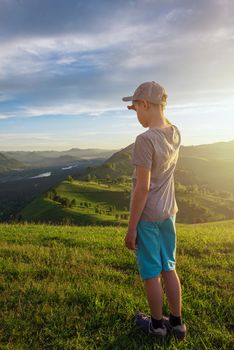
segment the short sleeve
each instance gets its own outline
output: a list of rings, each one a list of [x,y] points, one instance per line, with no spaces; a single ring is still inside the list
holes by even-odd
[[[147,138],[141,134],[136,137],[133,149],[132,158],[132,164],[134,165],[138,165],[151,169],[153,156],[153,146],[151,141]]]

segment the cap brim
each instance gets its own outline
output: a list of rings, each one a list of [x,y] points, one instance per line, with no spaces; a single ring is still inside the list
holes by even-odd
[[[123,97],[122,100],[125,101],[132,101],[133,100],[133,96],[129,96],[127,97]]]

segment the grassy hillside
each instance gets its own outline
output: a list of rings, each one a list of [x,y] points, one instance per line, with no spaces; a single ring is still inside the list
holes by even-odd
[[[103,184],[94,182],[76,181],[72,183],[68,181],[62,181],[56,188],[57,193],[63,198],[70,200],[74,199],[77,203],[71,208],[66,207],[57,201],[49,199],[46,194],[38,197],[23,209],[20,214],[22,219],[24,220],[36,222],[66,223],[72,223],[78,225],[96,224],[100,225],[117,225],[126,224],[129,212],[129,205],[130,187],[126,185]]]
[[[133,171],[133,167],[131,163],[132,153],[133,144],[128,146],[115,153],[102,164],[97,166],[88,167],[86,172],[78,175],[77,179],[81,180],[85,180],[90,176],[95,178],[102,179],[107,178],[116,179],[119,177],[131,176]]]
[[[68,201],[74,200],[76,204],[71,207],[67,207],[67,205],[63,205],[57,200],[52,200],[45,194],[38,197],[26,206],[20,213],[21,220],[40,223],[72,223],[76,225],[89,225],[93,224],[102,225],[125,225],[128,221],[130,212],[129,211],[131,180],[126,178],[123,183],[113,184],[111,180],[105,183],[90,181],[72,181],[74,182],[64,181],[54,188],[58,195]],[[179,210],[177,214],[177,222],[184,223],[191,223],[206,222],[220,220],[225,220],[234,218],[234,199],[224,198],[213,193],[207,192],[205,188],[201,188],[194,186],[187,187],[176,183],[176,198]]]
[[[138,273],[134,252],[127,249],[123,244],[126,231],[124,227],[84,227],[37,225],[6,225],[0,224],[0,257],[1,271],[0,316],[1,320],[0,341],[1,349],[52,349],[73,350],[112,349],[116,350],[161,349],[162,346],[149,339],[134,326],[132,318],[138,310],[149,314],[143,284]],[[188,329],[188,336],[182,344],[177,344],[176,338],[169,340],[165,348],[170,350],[181,349],[214,349],[231,350],[233,337],[233,277],[234,225],[233,221],[191,225],[177,224],[177,271],[181,279],[183,319]],[[164,295],[163,313],[167,316],[169,311],[165,294]]]
[[[217,142],[209,144],[204,144],[192,146],[185,146],[181,145],[180,151],[180,155],[186,157],[200,157],[208,159],[221,160],[234,160],[234,140],[229,141]]]
[[[194,157],[186,157],[180,156],[178,160],[177,167],[178,171],[175,173],[175,177],[180,183],[185,184],[190,184],[195,183],[199,185],[206,184],[211,188],[222,191],[228,191],[234,193],[234,180],[233,182],[234,174],[234,160],[216,159],[210,159]],[[189,170],[189,175],[185,179],[182,173],[180,172],[183,169]],[[234,148],[233,151],[234,154]]]
[[[41,190],[51,180],[53,186],[58,183],[53,176],[51,179],[39,179],[31,187],[31,181],[8,183],[1,188],[2,196],[0,203],[0,220],[6,222],[12,222],[19,217],[27,221],[62,223],[73,223],[77,225],[94,224],[118,224],[126,223],[129,213],[130,186],[134,168],[131,161],[133,144],[130,145],[111,155],[104,163],[99,159],[87,161],[80,161],[78,167],[70,170],[66,176],[71,175],[78,183],[71,189],[68,184],[66,190],[62,189],[63,185],[56,187],[58,194],[76,201],[76,205],[71,208],[64,207],[58,202],[49,200]],[[182,146],[174,176],[176,186],[176,194],[179,210],[177,217],[178,222],[185,223],[209,222],[219,220],[234,219],[234,141],[204,145],[192,146]],[[60,152],[20,152],[23,157],[30,156],[31,162],[34,153],[38,164],[40,157],[57,156],[56,161],[61,160],[58,156]],[[78,182],[90,183],[90,181],[96,183],[93,194],[80,194]],[[100,191],[99,183],[112,186],[117,185],[119,189],[111,189]],[[68,155],[72,157],[80,152],[76,149],[71,149]],[[31,203],[29,201],[35,198],[35,192],[41,195]],[[186,190],[180,190],[186,185]],[[87,204],[78,204],[85,201]],[[42,181],[46,182],[42,187]],[[85,185],[88,191],[89,185]],[[191,187],[197,189],[191,191]]]

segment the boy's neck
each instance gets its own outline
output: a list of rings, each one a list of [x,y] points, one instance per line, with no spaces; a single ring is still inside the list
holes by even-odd
[[[165,117],[162,117],[155,120],[156,119],[149,121],[148,125],[149,129],[158,128],[165,128],[170,126],[173,125],[169,123]]]

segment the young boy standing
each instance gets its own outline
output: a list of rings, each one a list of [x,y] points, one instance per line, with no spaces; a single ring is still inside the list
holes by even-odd
[[[140,275],[143,280],[151,315],[147,316],[142,313],[138,313],[135,318],[136,324],[149,334],[163,339],[169,333],[173,333],[176,338],[182,340],[186,334],[186,325],[182,322],[181,309],[181,288],[180,281],[175,268],[176,262],[176,229],[175,222],[178,209],[175,196],[174,181],[174,172],[178,158],[181,141],[181,137],[179,129],[168,121],[164,114],[164,110],[167,100],[167,94],[164,88],[158,83],[152,81],[140,84],[132,96],[122,98],[123,101],[132,101],[132,105],[127,108],[136,111],[139,122],[144,127],[149,127],[146,131],[138,135],[135,140],[132,156],[132,163],[135,167],[132,177],[132,187],[130,203],[130,217],[128,225],[128,232],[125,238],[125,245],[130,249],[134,250]],[[169,318],[162,315],[163,291],[161,284],[161,274],[164,281],[170,312]]]

